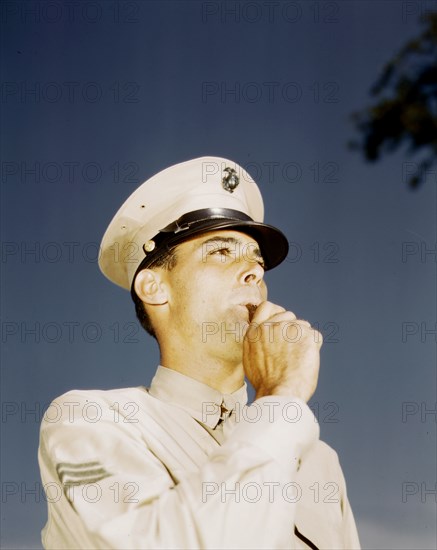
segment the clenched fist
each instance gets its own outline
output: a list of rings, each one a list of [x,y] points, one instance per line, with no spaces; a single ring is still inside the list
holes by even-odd
[[[264,396],[273,395],[294,396],[307,402],[316,390],[320,363],[320,349],[323,339],[321,334],[317,331],[306,321],[297,319],[294,314],[275,304],[265,301],[260,304],[256,310],[244,338],[243,355],[243,366],[247,377],[255,389],[257,399]]]

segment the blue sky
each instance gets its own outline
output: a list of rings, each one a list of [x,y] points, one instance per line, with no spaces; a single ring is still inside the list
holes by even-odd
[[[434,548],[436,543],[434,488],[436,483],[436,427],[434,410],[436,396],[436,272],[436,173],[431,173],[418,191],[408,190],[405,174],[414,170],[417,160],[401,151],[373,165],[348,149],[347,142],[356,135],[349,115],[370,103],[369,90],[387,60],[410,38],[419,33],[418,14],[437,8],[434,2],[396,1],[326,1],[302,2],[102,1],[62,2],[55,0],[2,3],[2,196],[1,228],[2,234],[2,544],[4,548],[40,548],[40,531],[46,521],[46,505],[41,495],[36,457],[40,416],[50,400],[72,388],[108,388],[149,384],[158,360],[155,342],[137,329],[129,295],[102,277],[96,263],[97,247],[108,222],[126,197],[144,180],[171,164],[204,155],[224,156],[243,164],[258,182],[264,196],[267,222],[281,227],[292,245],[288,260],[267,276],[271,299],[319,326],[325,335],[320,382],[312,403],[321,424],[321,437],[338,451],[364,548]]]

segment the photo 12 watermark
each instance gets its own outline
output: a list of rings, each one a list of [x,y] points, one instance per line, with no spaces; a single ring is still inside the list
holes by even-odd
[[[316,104],[336,104],[340,102],[341,98],[339,82],[334,81],[315,81],[308,83],[303,83],[295,81],[280,82],[276,81],[203,81],[201,85],[201,100],[203,104],[211,103],[220,104],[295,104],[304,101]]]
[[[105,403],[94,401],[89,401],[85,403],[75,400],[67,400],[65,397],[62,401],[56,400],[50,403],[15,401],[3,401],[1,405],[1,423],[39,424],[44,421],[49,424],[66,423],[70,424],[79,423],[95,424],[101,422],[129,424],[135,424],[139,422],[140,405],[136,402],[132,401],[121,403],[117,402]]]
[[[243,164],[244,169],[253,177],[255,181],[264,181],[270,184],[285,184],[289,183],[294,184],[298,183],[331,184],[340,183],[340,164],[332,160],[315,160],[304,163],[293,160],[283,162],[275,160],[261,161],[263,162],[250,161]]]
[[[109,83],[90,81],[83,82],[79,81],[35,81],[23,80],[21,81],[5,81],[0,84],[0,102],[5,105],[18,104],[28,104],[32,105],[39,104],[95,104],[102,101],[118,104],[138,104],[141,100],[141,87],[139,83],[134,81],[113,81]]]
[[[92,474],[94,469],[96,477],[101,475],[102,467],[99,463],[93,464],[88,463],[84,465],[70,465],[67,471],[57,468],[60,476],[66,479],[62,482],[51,481],[44,484],[38,481],[33,482],[21,481],[4,481],[1,485],[1,502],[5,504],[14,502],[24,504],[31,502],[36,503],[45,502],[49,504],[53,504],[65,499],[70,503],[81,500],[89,504],[96,504],[102,501],[120,504],[137,504],[141,501],[136,497],[141,488],[137,482],[125,482],[111,481],[111,485],[104,485],[100,482],[92,482],[90,477],[76,478],[76,480],[68,478],[64,474],[72,474],[76,476],[85,475],[85,471]]]
[[[141,331],[137,321],[100,323],[96,321],[79,321],[73,320],[53,321],[28,321],[6,320],[1,322],[1,340],[2,344],[17,342],[21,344],[46,344],[50,345],[59,344],[94,344],[104,341],[116,344],[136,344],[140,342],[137,336]]]
[[[311,499],[313,503],[325,503],[338,505],[340,501],[339,494],[339,485],[335,482],[327,482],[325,483],[315,482],[307,487],[304,487],[297,482],[290,482],[283,484],[276,481],[265,481],[261,483],[255,482],[222,482],[220,483],[211,481],[202,483],[202,502],[205,503],[212,499],[217,500],[224,504],[231,502],[239,503],[243,502],[253,504],[262,501],[272,503],[280,499],[288,503],[298,503],[302,498],[304,492],[311,494]]]
[[[401,259],[402,263],[420,263],[424,264],[429,263],[437,263],[437,242],[431,243],[422,240],[420,241],[404,241],[401,245]]]
[[[437,0],[407,0],[400,3],[402,22],[405,23],[416,23],[421,18],[425,17],[426,15],[435,13],[437,10]]]
[[[302,406],[299,402],[291,400],[284,404],[277,401],[276,402],[272,396],[272,400],[264,400],[260,403],[255,401],[248,406],[242,406],[239,402],[235,403],[235,407],[232,411],[233,419],[235,423],[243,422],[252,424],[266,421],[272,423],[282,419],[288,423],[298,423],[301,419],[303,414],[302,410]],[[207,423],[211,418],[214,419],[222,414],[221,406],[213,402],[202,402],[202,422]]]
[[[95,184],[99,183],[110,184],[138,184],[140,180],[138,179],[139,165],[134,161],[120,161],[116,160],[110,164],[106,164],[93,160],[87,162],[69,159],[64,161],[50,160],[42,162],[38,160],[26,161],[2,161],[0,165],[1,173],[1,182],[6,185],[59,184],[80,184],[84,183]]]
[[[236,175],[239,181],[264,181],[269,184],[274,184],[289,183],[293,184],[301,182],[319,184],[330,184],[339,183],[340,179],[340,165],[337,161],[322,159],[314,159],[304,163],[300,162],[294,159],[284,161],[274,160],[264,160],[259,162],[251,160],[246,162],[242,162],[236,171]],[[212,161],[202,163],[202,173],[201,177],[203,183],[207,182],[209,177],[213,177],[217,175],[222,175],[228,167],[226,163],[219,163]]]
[[[50,264],[65,263],[71,264],[76,263],[97,263],[101,257],[102,251],[99,242],[59,241],[3,241],[0,246],[0,261],[4,264],[18,263],[25,264],[35,264],[46,263]],[[115,241],[112,246],[107,249],[106,253],[112,255],[112,263],[118,263],[118,262],[139,264],[144,254],[143,250],[138,243],[132,241],[122,242]]]
[[[19,23],[25,25],[39,24],[44,25],[57,25],[61,24],[72,25],[78,24],[94,26],[100,23],[106,24],[111,23],[136,23],[140,21],[140,11],[142,2],[131,0],[6,0],[0,3],[0,17],[2,22],[9,24]]]
[[[409,183],[412,179],[416,179],[424,182],[437,183],[437,170],[431,166],[413,162],[409,161],[410,162],[402,162],[402,183]],[[436,11],[437,9],[437,1],[436,3]]]
[[[428,483],[424,481],[419,482],[417,481],[404,481],[401,486],[402,502],[403,503],[411,502],[412,500],[416,505],[419,501],[424,504],[428,502],[428,499],[437,503],[437,483],[435,482]]]
[[[246,338],[249,343],[253,343],[265,339],[270,343],[284,341],[293,344],[298,342],[307,337],[307,330],[311,331],[311,337],[315,343],[319,344],[340,343],[339,337],[340,329],[339,324],[333,321],[329,321],[322,324],[318,322],[313,322],[311,328],[302,325],[298,320],[282,322],[280,327],[276,322],[265,321],[261,323],[253,322],[214,322],[216,321],[203,322],[201,326],[201,342],[205,343],[213,339],[219,339],[222,344],[230,341],[240,343]],[[249,326],[252,330],[248,333]]]
[[[423,423],[432,422],[437,423],[437,402],[431,403],[427,403],[423,401],[419,402],[413,401],[406,401],[402,402],[401,413],[402,423],[413,422],[417,423],[418,422]]]
[[[217,0],[213,1],[204,1],[200,3],[201,9],[201,19],[204,24],[212,23],[231,24],[277,24],[282,22],[286,24],[308,23],[321,24],[326,23],[331,25],[340,22],[340,10],[341,2],[326,0],[317,0],[309,2],[302,0],[295,1],[261,0]]]
[[[428,342],[437,342],[437,323],[422,321],[403,321],[401,327],[401,339],[402,343],[414,342],[418,342],[425,344]]]

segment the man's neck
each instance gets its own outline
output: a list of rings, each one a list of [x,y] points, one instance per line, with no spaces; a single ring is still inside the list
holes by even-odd
[[[179,357],[161,352],[161,365],[167,368],[172,369],[207,385],[224,394],[230,394],[241,388],[244,383],[244,371],[241,363],[239,364],[230,365],[222,360],[216,358],[206,357],[196,358],[191,356]]]

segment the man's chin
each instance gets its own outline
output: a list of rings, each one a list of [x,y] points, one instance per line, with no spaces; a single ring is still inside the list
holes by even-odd
[[[205,344],[209,343],[215,346],[223,347],[223,346],[242,350],[244,337],[249,327],[248,312],[246,308],[239,307],[235,309],[223,319],[209,322],[203,322],[200,328],[202,333],[201,341]]]
[[[221,342],[230,344],[233,343],[238,343],[242,345],[245,335],[249,327],[249,322],[247,316],[242,316],[236,320],[222,322],[219,330],[220,334]]]

